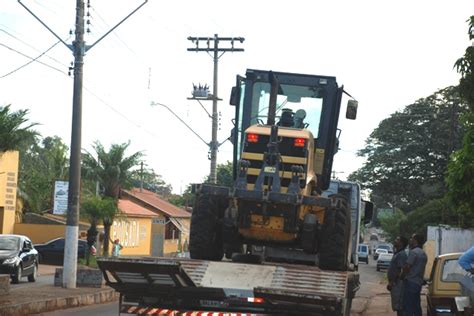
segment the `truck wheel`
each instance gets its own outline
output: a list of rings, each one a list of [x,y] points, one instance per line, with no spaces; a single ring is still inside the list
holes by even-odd
[[[320,234],[319,259],[319,267],[322,269],[346,271],[347,269],[347,258],[349,249],[350,231],[351,224],[350,221],[350,214],[345,197],[339,195],[329,196],[338,200],[336,208],[327,210],[325,216],[323,227]]]
[[[222,227],[218,218],[218,201],[207,195],[197,195],[196,198],[191,219],[190,236],[189,249],[191,259],[212,260],[218,261],[222,260],[224,254],[222,238]]]

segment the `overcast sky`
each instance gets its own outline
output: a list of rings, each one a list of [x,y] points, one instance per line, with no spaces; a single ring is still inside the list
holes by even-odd
[[[238,53],[225,53],[219,60],[218,96],[223,99],[218,106],[221,113],[221,127],[217,134],[220,142],[228,137],[232,126],[233,108],[227,103],[237,74],[244,75],[247,68],[335,76],[340,84],[359,101],[358,119],[354,121],[341,120],[340,150],[335,159],[334,168],[339,178],[344,179],[364,162],[354,155],[381,120],[398,110],[438,90],[458,83],[459,77],[452,66],[470,44],[467,34],[469,16],[474,14],[474,0],[440,1],[436,0],[362,1],[219,1],[211,0],[189,1],[151,1],[89,51],[85,57],[84,78],[82,147],[90,152],[92,143],[98,139],[108,150],[109,144],[131,141],[130,152],[144,151],[146,163],[171,184],[175,193],[180,193],[187,184],[201,181],[209,172],[208,147],[163,107],[150,105],[153,101],[169,106],[201,136],[209,143],[211,136],[211,121],[199,104],[190,100],[193,82],[212,85],[213,61],[209,54],[188,52],[187,48],[194,47],[187,36],[212,37],[216,34],[222,37],[245,37],[245,43],[235,45],[246,50]],[[73,79],[66,74],[74,56],[62,42],[51,48],[58,40],[15,0],[1,0],[0,13],[0,106],[11,104],[14,110],[29,109],[29,120],[42,124],[37,128],[43,137],[58,135],[69,145],[71,132]],[[74,28],[76,0],[21,0],[65,42],[71,43],[70,30]],[[144,1],[140,0],[90,0],[90,32],[84,39],[90,45]],[[232,159],[232,146],[228,141],[219,148],[218,164]],[[29,65],[30,58],[36,58],[51,47],[48,52]],[[212,103],[202,103],[210,113]]]

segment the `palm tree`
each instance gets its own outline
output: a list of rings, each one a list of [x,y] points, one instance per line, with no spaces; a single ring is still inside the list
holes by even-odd
[[[0,107],[0,153],[12,150],[18,150],[23,144],[34,141],[39,134],[31,128],[37,125],[37,123],[31,123],[24,125],[28,121],[26,117],[28,113],[28,110],[19,110],[15,112],[10,111],[10,105]]]
[[[139,165],[140,159],[143,155],[141,152],[137,152],[127,157],[125,153],[131,142],[120,144],[112,144],[108,152],[106,151],[101,143],[96,141],[93,146],[95,152],[95,156],[87,152],[83,157],[83,172],[84,178],[98,182],[103,190],[103,196],[114,199],[116,207],[121,188],[127,188],[131,187],[132,179],[131,175],[132,171],[131,169]],[[102,221],[104,225],[104,255],[108,255],[108,241],[110,238],[110,228],[117,213],[110,214],[104,214]],[[118,210],[117,206],[115,209]]]
[[[81,212],[90,220],[91,226],[87,232],[87,239],[89,250],[86,254],[86,265],[89,266],[90,252],[91,248],[96,241],[97,231],[97,225],[101,219],[113,217],[117,213],[117,208],[115,200],[109,197],[102,198],[97,196],[93,196],[85,199],[81,204]]]

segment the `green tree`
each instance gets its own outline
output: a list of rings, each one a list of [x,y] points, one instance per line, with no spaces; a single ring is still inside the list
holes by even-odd
[[[190,184],[188,185],[187,185],[184,191],[181,195],[175,194],[171,195],[169,198],[169,202],[177,206],[186,208],[192,206],[194,202],[194,195],[192,192],[192,185]]]
[[[458,213],[462,218],[461,225],[467,227],[472,227],[474,224],[474,131],[474,46],[469,46],[466,50],[464,56],[456,61],[455,66],[457,70],[461,75],[459,86],[461,96],[469,106],[469,111],[462,116],[461,120],[462,124],[466,130],[463,140],[463,147],[452,155],[449,163],[446,181],[449,190],[448,196]],[[468,34],[470,40],[474,40],[474,15],[469,18],[469,25]]]
[[[216,169],[216,174],[217,180],[216,184],[222,186],[233,187],[234,183],[232,172],[233,165],[232,162],[228,161],[226,163],[222,164],[218,164]],[[208,183],[210,182],[209,176],[207,176],[205,182]]]
[[[369,189],[385,203],[389,202],[406,212],[410,212],[429,201],[443,196],[446,191],[444,184],[444,177],[449,157],[454,149],[460,148],[463,131],[456,118],[461,113],[466,112],[466,106],[460,98],[457,87],[449,87],[438,91],[429,97],[421,99],[397,112],[381,122],[366,141],[366,147],[357,153],[367,159],[364,166],[349,176],[350,180],[360,182],[365,189]]]
[[[107,218],[113,218],[117,212],[117,207],[116,203],[114,199],[109,197],[90,196],[81,202],[80,211],[83,215],[87,217],[91,225],[90,229],[88,231],[88,239],[89,249],[86,256],[86,265],[89,265],[89,258],[90,250],[92,242],[89,241],[94,241],[97,233],[97,224],[101,222],[102,219]]]
[[[20,155],[19,190],[24,202],[24,208],[26,212],[32,212],[39,213],[53,208],[53,198],[54,184],[56,180],[67,180],[68,174],[68,147],[64,143],[61,138],[56,136],[44,138],[40,143],[33,142],[29,145],[27,149],[22,151]]]
[[[132,183],[134,187],[139,187],[143,184],[143,188],[156,193],[161,196],[166,198],[170,196],[172,192],[172,188],[171,184],[167,184],[163,179],[161,175],[157,174],[153,169],[149,169],[143,168],[143,171],[142,168],[132,171],[132,179],[133,179]]]
[[[128,156],[125,154],[131,142],[119,144],[112,144],[108,152],[106,151],[102,144],[96,141],[93,146],[95,156],[87,152],[83,156],[83,160],[82,171],[85,178],[94,181],[98,181],[102,189],[103,196],[112,198],[117,206],[117,204],[121,188],[130,188],[132,184],[132,169],[140,165],[140,160],[143,155],[140,151]],[[110,234],[110,228],[117,213],[105,214],[102,220],[104,227],[104,255],[108,255]]]
[[[27,118],[28,110],[20,110],[13,112],[10,109],[10,105],[0,107],[0,153],[11,150],[18,150],[22,145],[34,142],[39,133],[31,129],[38,124],[36,123],[29,123]]]
[[[222,186],[233,187],[234,183],[232,172],[232,162],[228,161],[223,164],[218,164],[216,172],[217,180],[216,185]],[[194,195],[192,192],[192,186],[193,185],[189,184],[182,195],[174,195],[170,196],[169,201],[173,204],[180,207],[187,207],[193,205],[194,201]],[[209,183],[210,180],[208,175],[204,180],[205,183]]]
[[[394,213],[390,214],[385,214],[380,217],[380,223],[386,237],[389,241],[393,241],[397,236],[401,234],[403,224],[406,220],[406,216],[400,209],[396,209]]]
[[[436,226],[440,224],[445,224],[453,226],[459,226],[459,220],[458,216],[454,214],[452,205],[447,198],[441,198],[430,201],[407,215],[406,219],[402,225],[402,229],[401,231],[405,236],[409,236],[414,233],[422,233],[426,232],[428,226]]]

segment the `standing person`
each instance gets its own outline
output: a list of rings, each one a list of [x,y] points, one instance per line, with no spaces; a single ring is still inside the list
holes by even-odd
[[[464,275],[459,282],[461,286],[461,296],[467,296],[471,298],[471,301],[474,295],[473,291],[474,277],[473,278],[474,270],[474,246],[473,246],[462,254],[458,259],[458,263],[468,274]]]
[[[391,297],[392,310],[397,312],[397,316],[403,316],[403,291],[404,283],[401,277],[403,268],[407,260],[407,254],[406,249],[408,242],[407,238],[403,236],[397,236],[394,241],[395,254],[393,256],[387,271],[387,275],[388,281],[387,290],[390,291]]]
[[[424,242],[424,237],[419,234],[413,234],[409,241],[409,245],[410,249],[407,260],[403,269],[402,278],[404,278],[403,313],[404,316],[422,316],[421,303],[421,291],[424,280],[424,273],[427,261],[427,254],[423,251],[422,246]]]
[[[120,243],[119,239],[115,239],[113,242],[112,252],[112,256],[114,257],[118,257],[120,255],[120,251],[123,247]]]

